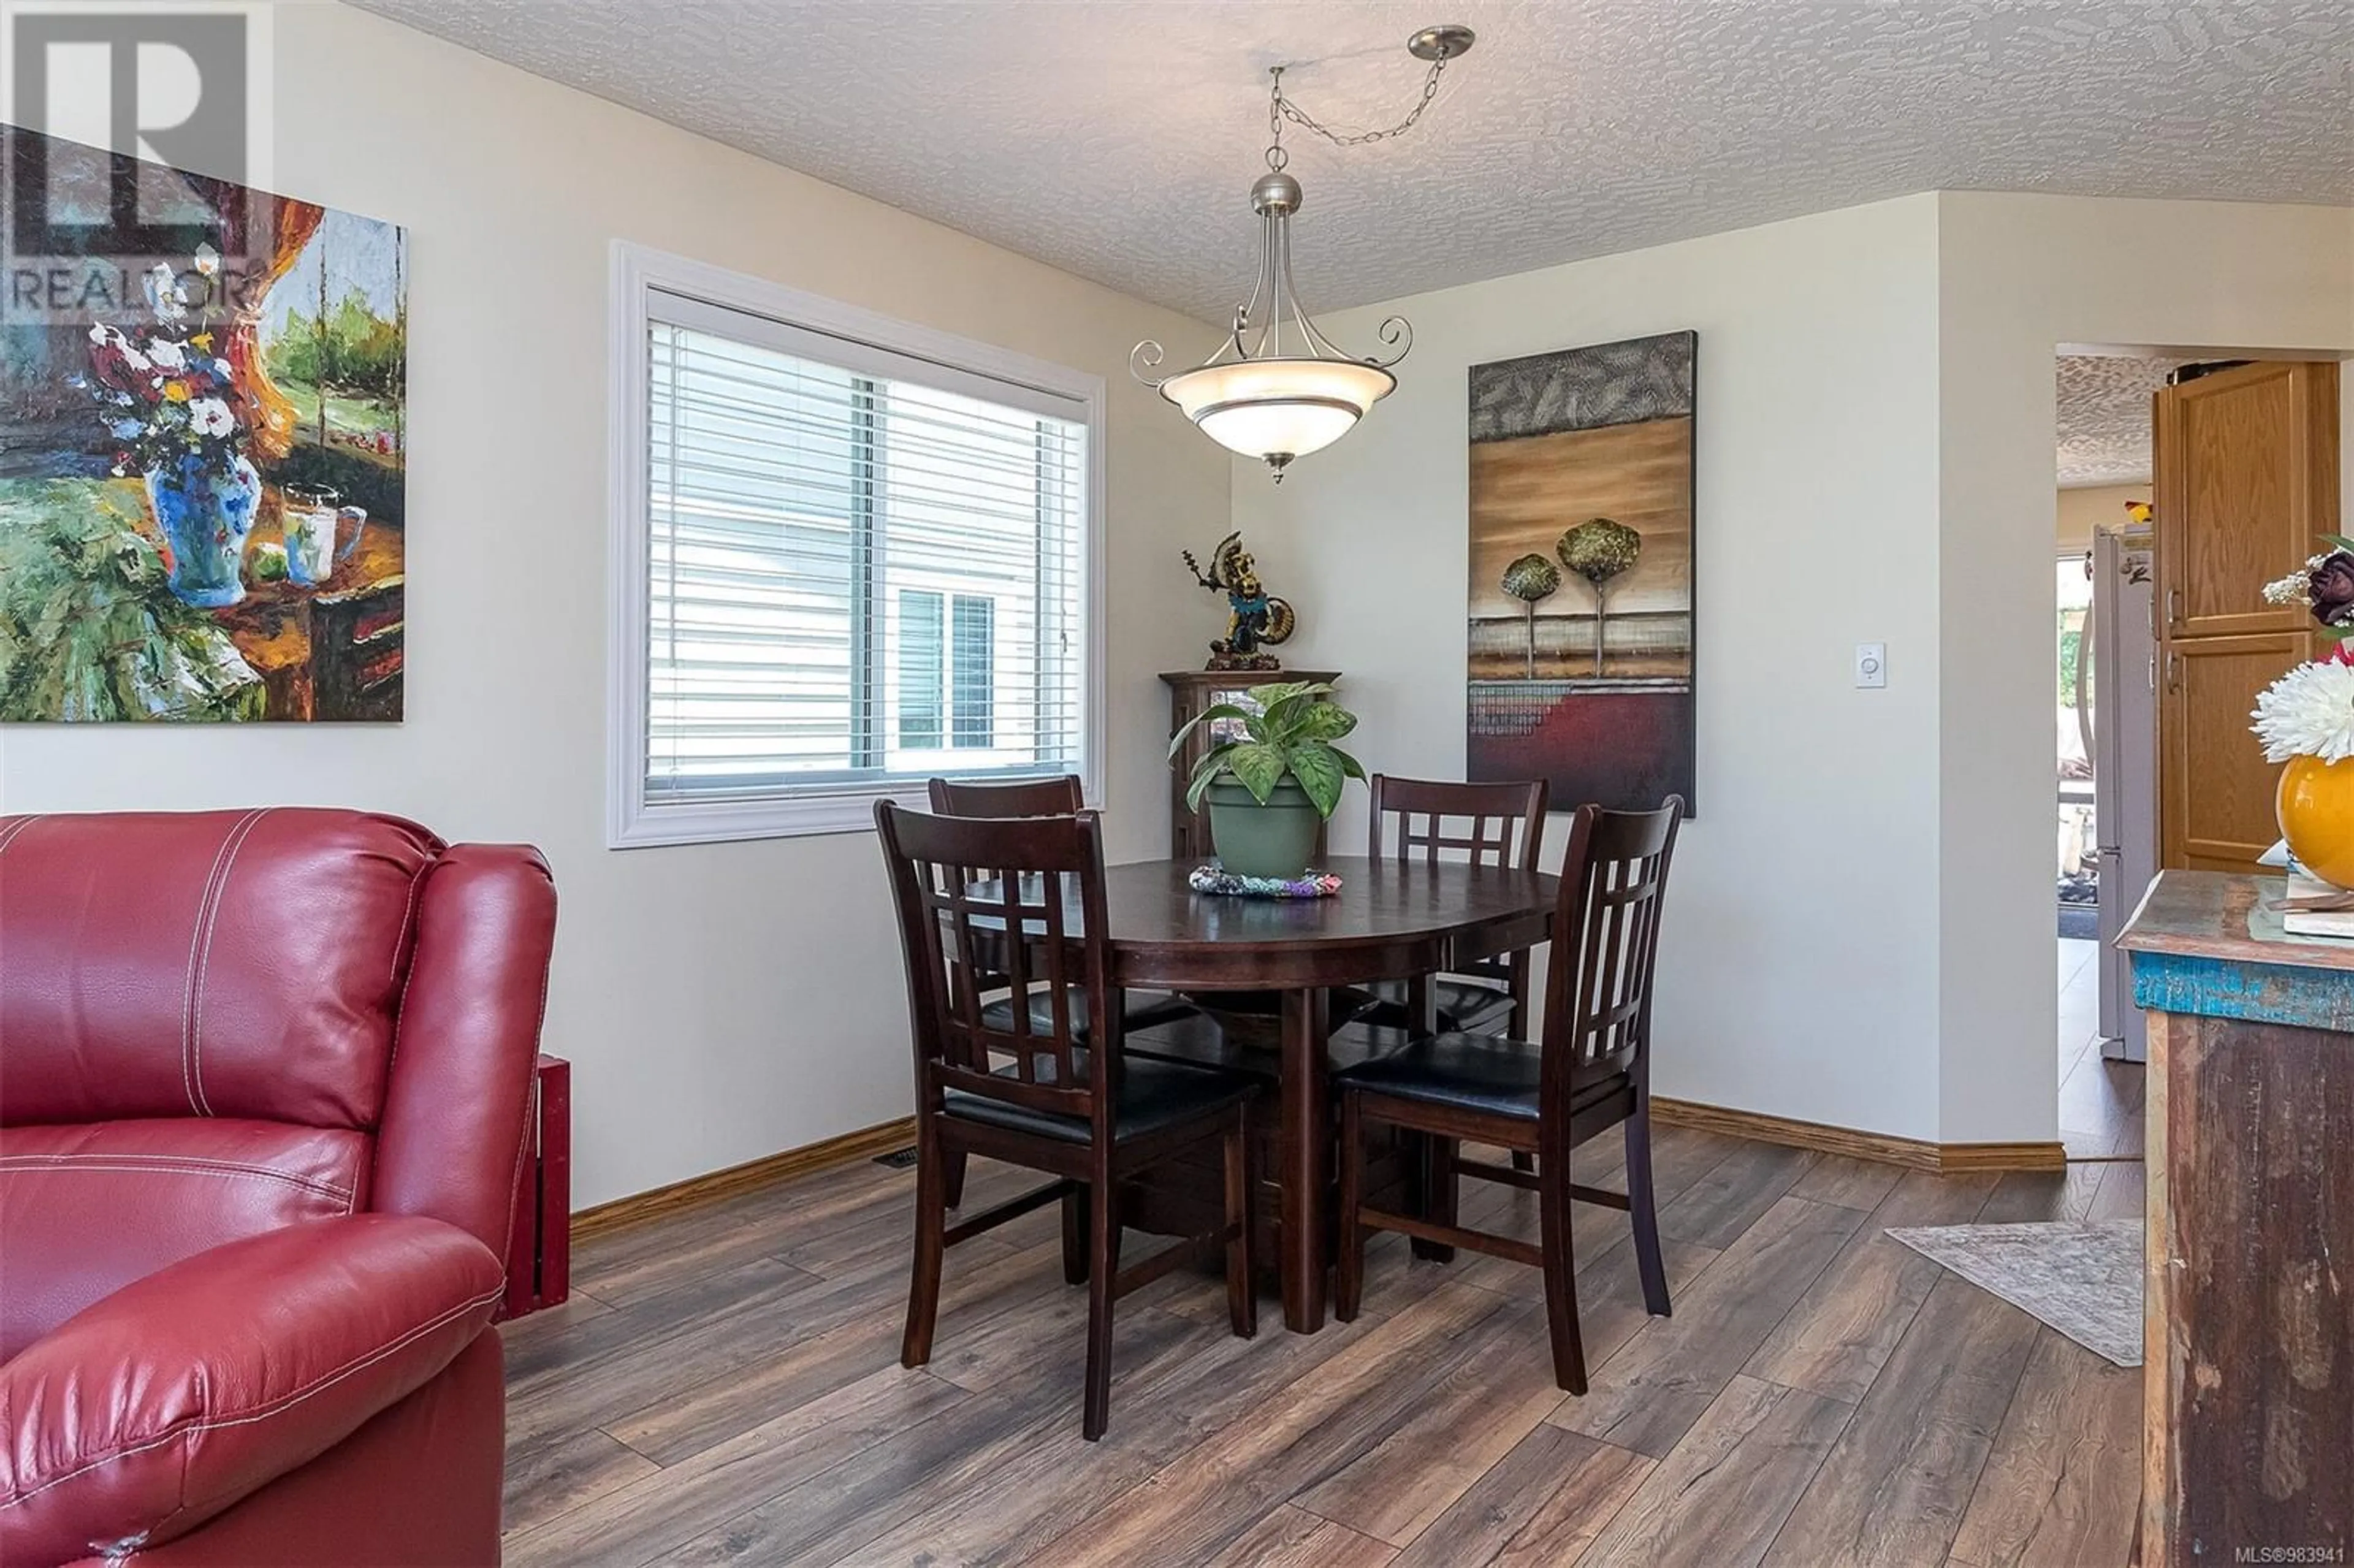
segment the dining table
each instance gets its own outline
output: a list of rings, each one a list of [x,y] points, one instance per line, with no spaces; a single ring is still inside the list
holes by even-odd
[[[1330,1079],[1333,988],[1404,981],[1411,1026],[1436,1027],[1428,976],[1544,942],[1551,928],[1559,884],[1547,873],[1461,863],[1330,856],[1318,868],[1339,878],[1338,891],[1322,897],[1277,898],[1196,892],[1188,885],[1195,859],[1148,861],[1109,866],[1106,875],[1106,911],[1113,982],[1127,989],[1182,992],[1216,1007],[1225,992],[1267,1001],[1276,1026],[1279,1264],[1285,1323],[1294,1332],[1315,1332],[1325,1322],[1333,1193]]]

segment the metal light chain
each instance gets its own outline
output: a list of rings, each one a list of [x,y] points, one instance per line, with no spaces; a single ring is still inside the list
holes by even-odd
[[[1392,127],[1355,132],[1338,132],[1319,122],[1283,95],[1280,79],[1285,67],[1270,68],[1274,79],[1270,106],[1270,124],[1275,141],[1268,153],[1269,166],[1279,170],[1288,159],[1280,147],[1281,122],[1285,119],[1340,146],[1360,145],[1398,137],[1415,126],[1434,101],[1441,78],[1453,56],[1447,55],[1430,63],[1418,101],[1403,121]]]
[[[1270,68],[1273,83],[1268,116],[1271,142],[1265,158],[1271,171],[1281,172],[1288,162],[1288,154],[1281,145],[1282,131],[1282,111],[1285,106],[1280,81],[1285,67],[1278,66]]]

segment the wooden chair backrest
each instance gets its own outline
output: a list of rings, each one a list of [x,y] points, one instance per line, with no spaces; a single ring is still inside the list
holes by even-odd
[[[1443,860],[1468,860],[1472,863],[1536,870],[1547,809],[1547,786],[1543,781],[1473,783],[1404,779],[1377,774],[1371,779],[1369,859],[1435,864]],[[1392,818],[1397,822],[1394,835],[1389,831]]]
[[[1588,804],[1575,813],[1562,871],[1547,987],[1543,1047],[1543,1093],[1548,1105],[1565,1105],[1568,1093],[1593,1079],[1622,1072],[1639,1077],[1648,1068],[1653,977],[1669,864],[1685,805],[1680,796],[1670,796],[1662,810],[1646,812],[1611,811]]]
[[[934,1112],[945,1089],[955,1088],[1029,1109],[1092,1119],[1099,1135],[1108,1134],[1119,1087],[1119,1008],[1111,1006],[1101,836],[1094,814],[996,820],[928,815],[884,801],[875,811],[898,915],[908,985],[918,1097]],[[988,991],[1008,988],[1013,991],[1008,1029],[991,1028],[981,1019]],[[1093,1061],[1083,1074],[1076,1029],[1081,1006],[1092,1027]],[[1043,1018],[1034,1020],[1028,1000],[1036,992],[1045,1001]]]
[[[1055,777],[1001,781],[962,781],[933,777],[928,784],[932,812],[955,817],[999,819],[1074,815],[1084,810],[1081,781],[1076,774]]]

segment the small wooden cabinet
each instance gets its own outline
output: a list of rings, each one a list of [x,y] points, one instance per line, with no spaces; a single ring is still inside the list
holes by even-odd
[[[2161,658],[2158,722],[2160,737],[2161,863],[2168,866],[2216,871],[2248,871],[2278,837],[2274,800],[2280,768],[2268,761],[2248,729],[2257,694],[2294,665],[2310,656],[2306,633],[2293,631],[2187,638],[2167,643]]]
[[[2199,1568],[2252,1563],[2345,1563],[2354,1547],[2354,942],[2287,936],[2270,903],[2284,895],[2283,880],[2168,869],[2157,880],[2118,946],[2131,953],[2136,1001],[2148,1015],[2143,1526],[2139,1561],[2147,1568]]]
[[[508,1320],[562,1303],[568,1298],[568,1260],[570,1228],[569,1144],[569,1061],[541,1053],[535,1059],[520,1189],[514,1203],[507,1261],[508,1281],[505,1297],[494,1316]]]
[[[1279,670],[1272,671],[1194,671],[1165,673],[1160,677],[1172,692],[1171,736],[1205,710],[1219,704],[1244,700],[1257,687],[1284,683],[1340,681],[1339,673],[1330,672]],[[1206,817],[1187,807],[1186,786],[1199,759],[1220,738],[1223,721],[1198,729],[1171,761],[1172,859],[1208,859],[1213,852]],[[1320,832],[1317,854],[1325,853]]]
[[[2302,605],[2267,605],[2262,588],[2324,548],[2319,535],[2338,532],[2338,366],[2331,363],[2264,362],[2235,366],[2159,389],[2153,401],[2158,590],[2162,635],[2168,640],[2305,630],[2309,621]]]

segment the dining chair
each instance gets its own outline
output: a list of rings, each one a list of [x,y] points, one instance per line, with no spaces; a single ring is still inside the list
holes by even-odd
[[[1232,1330],[1246,1339],[1256,1333],[1246,1113],[1257,1085],[1238,1074],[1126,1057],[1119,1011],[1103,1006],[1112,993],[1100,826],[1094,814],[991,820],[925,815],[884,800],[875,810],[894,894],[906,963],[915,1051],[917,1170],[915,1251],[901,1361],[917,1367],[930,1359],[945,1250],[1053,1202],[1063,1203],[1065,1277],[1090,1291],[1082,1436],[1095,1441],[1108,1426],[1111,1330],[1116,1299],[1183,1265],[1223,1247]],[[1144,1168],[1218,1144],[1225,1186],[1222,1224],[1121,1269],[1120,1185]],[[975,1154],[1029,1168],[1054,1178],[1039,1188],[948,1225],[947,1165]],[[1044,1029],[1026,1006],[1009,1009],[993,1025],[980,997],[992,977],[1020,995],[1046,997]],[[1075,995],[1109,1023],[1089,1042],[1077,1036]]]
[[[1008,819],[1077,814],[1085,810],[1082,781],[1077,775],[1065,775],[1002,780],[961,780],[938,777],[928,779],[928,795],[933,813],[967,818]]]
[[[1650,1158],[1649,1053],[1653,971],[1671,852],[1685,806],[1679,796],[1655,812],[1616,812],[1585,805],[1575,814],[1562,872],[1540,1049],[1473,1033],[1444,1032],[1334,1075],[1341,1108],[1340,1253],[1335,1283],[1336,1316],[1352,1320],[1361,1307],[1366,1234],[1380,1229],[1535,1266],[1542,1270],[1554,1372],[1561,1388],[1582,1395],[1587,1386],[1575,1301],[1570,1203],[1575,1199],[1628,1211],[1645,1303],[1654,1316],[1671,1311],[1657,1233]],[[1412,1217],[1364,1206],[1364,1128],[1374,1121],[1420,1132],[1440,1149],[1449,1181],[1426,1200],[1431,1212]],[[1457,1224],[1451,1178],[1458,1174],[1490,1180],[1538,1193],[1540,1234],[1535,1245]],[[1612,1192],[1570,1181],[1570,1150],[1614,1125],[1625,1128],[1627,1192]],[[1460,1158],[1465,1139],[1539,1155],[1534,1172]]]
[[[1536,871],[1546,821],[1549,789],[1544,781],[1476,783],[1396,778],[1377,774],[1370,780],[1369,858],[1408,863],[1457,860]],[[1460,969],[1429,977],[1438,1029],[1529,1038],[1532,950],[1521,949],[1464,963]],[[1369,1023],[1416,1030],[1424,1026],[1409,1011],[1409,982],[1391,980],[1370,987],[1377,1002],[1363,1017]],[[1533,1170],[1532,1156],[1517,1150],[1511,1156],[1516,1170]],[[1443,1258],[1450,1255],[1417,1246],[1420,1255]]]
[[[939,815],[1001,820],[1076,815],[1085,810],[1082,780],[1077,775],[1064,775],[1006,780],[959,780],[938,777],[928,779],[928,794],[932,811]],[[1196,1011],[1187,1000],[1163,992],[1122,991],[1124,1017],[1128,1030],[1140,1030],[1189,1017]],[[985,1002],[983,1017],[992,1029],[1010,1031],[1013,1002],[1007,996]],[[951,1207],[960,1206],[966,1162],[960,1157],[952,1161],[948,1176],[948,1201]],[[1043,1033],[1049,1028],[1050,1000],[1035,991],[1029,998],[1033,1031]],[[1086,1043],[1091,1016],[1081,995],[1073,994],[1074,1027],[1080,1044]],[[1003,980],[983,978],[983,991],[1003,991]]]
[[[1544,781],[1475,783],[1406,779],[1377,774],[1370,779],[1369,859],[1432,864],[1446,861],[1537,870],[1547,811],[1548,788]],[[1471,961],[1430,980],[1440,1029],[1495,1033],[1527,1039],[1532,957],[1529,949]],[[1392,980],[1370,988],[1382,1004],[1368,1021],[1397,1026],[1413,1026],[1406,1015],[1407,982]]]

